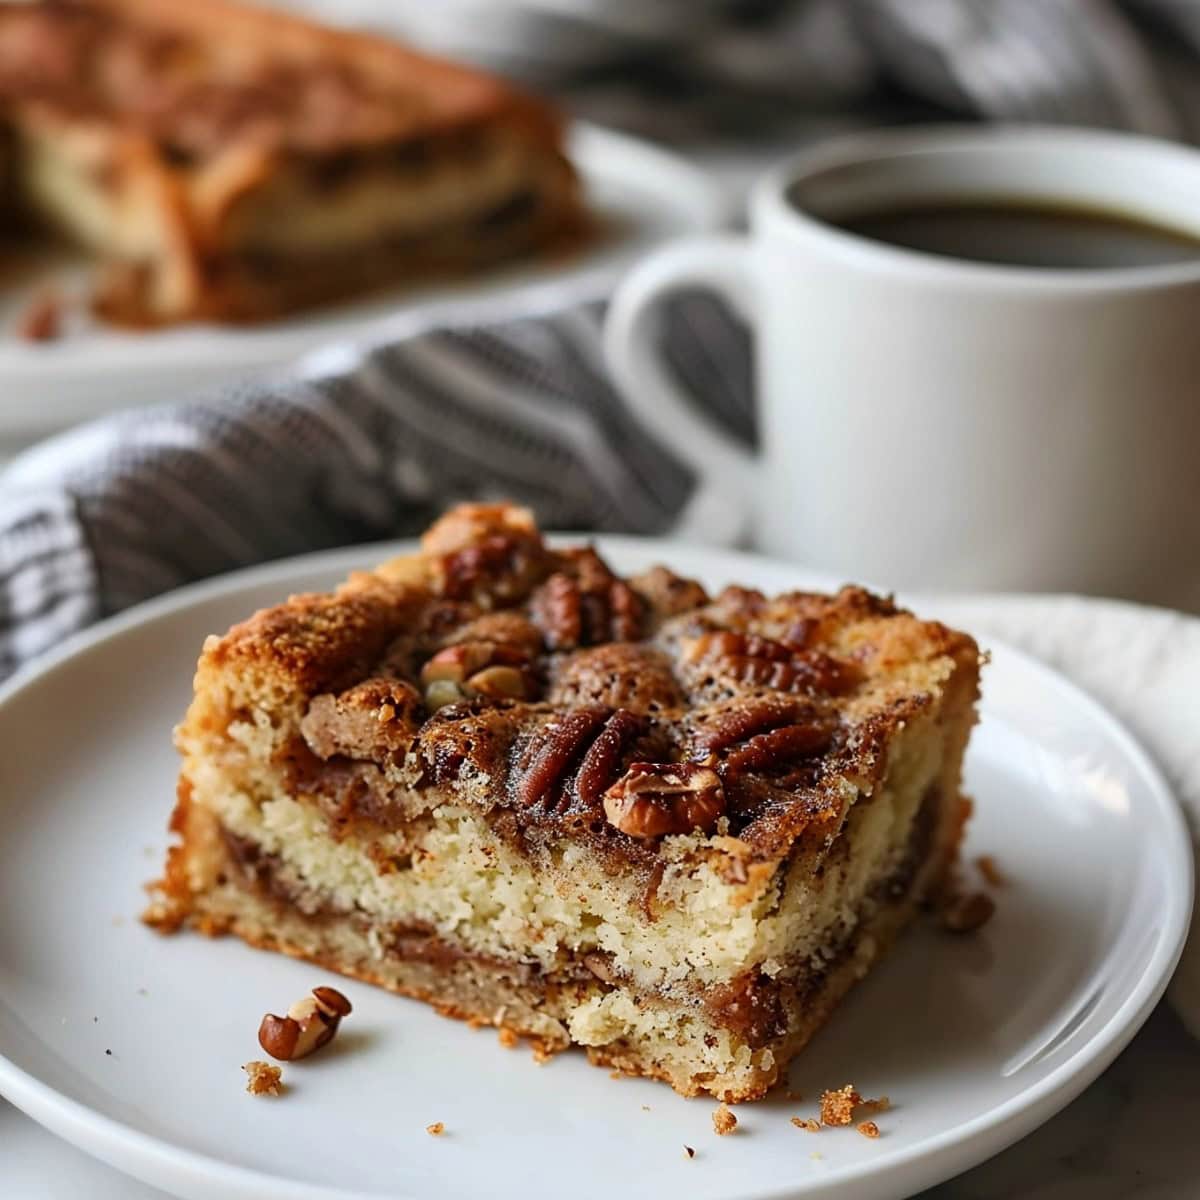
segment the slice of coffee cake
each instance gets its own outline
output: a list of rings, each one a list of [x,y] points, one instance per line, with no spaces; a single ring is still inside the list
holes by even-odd
[[[716,596],[661,567],[623,580],[591,548],[549,549],[524,511],[500,505],[454,509],[424,536],[422,552],[353,576],[333,594],[297,596],[206,642],[196,676],[194,701],[176,737],[184,759],[172,827],[179,835],[148,919],[167,931],[184,924],[280,950],[430,1002],[445,1013],[528,1036],[550,1051],[581,1043],[594,1061],[731,1101],[760,1096],[939,883],[954,859],[965,815],[959,772],[977,701],[979,653],[970,637],[916,617],[861,589],[775,597],[734,586]]]

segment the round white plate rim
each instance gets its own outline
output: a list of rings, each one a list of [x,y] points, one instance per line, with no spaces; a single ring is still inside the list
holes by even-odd
[[[963,1124],[891,1155],[885,1165],[894,1173],[923,1159],[932,1165],[915,1181],[918,1188],[935,1184],[991,1156],[1043,1123],[1092,1083],[1130,1041],[1164,993],[1187,937],[1193,894],[1193,857],[1187,824],[1162,773],[1123,724],[1076,684],[1017,648],[990,637],[987,643],[1078,705],[1119,747],[1152,796],[1175,879],[1150,962],[1108,1021],[1062,1063],[1025,1090]],[[0,1053],[0,1094],[45,1127],[101,1160],[155,1186],[171,1188],[170,1177],[226,1194],[266,1200],[379,1200],[375,1194],[302,1184],[179,1147],[134,1129],[54,1090]],[[239,591],[321,572],[336,574],[413,549],[411,540],[370,544],[306,554],[238,570],[178,588],[79,632],[0,685],[0,713],[21,691],[85,651],[140,626]],[[794,571],[798,587],[837,587],[829,575],[763,556],[662,539],[616,535],[562,535],[563,539],[589,538],[608,554],[645,553],[651,546],[680,568],[682,559],[711,562],[716,570],[734,577],[740,568]],[[876,1174],[883,1164],[865,1163],[842,1167],[822,1181],[822,1189],[843,1188]],[[784,1200],[799,1193],[793,1184],[777,1189],[745,1193],[745,1200]],[[936,597],[924,596],[923,605],[936,604]]]
[[[256,369],[263,370],[302,357],[309,347],[335,343],[365,346],[408,336],[433,322],[457,323],[534,314],[564,304],[564,292],[579,303],[602,297],[631,262],[618,244],[576,257],[529,277],[516,270],[513,275],[417,290],[412,297],[398,296],[394,311],[343,312],[337,307],[259,327],[184,326],[164,331],[164,335],[131,336],[103,347],[99,363],[94,354],[72,354],[70,343],[56,345],[54,355],[41,355],[38,348],[15,343],[0,344],[0,376],[21,381],[33,388],[94,383],[97,371],[106,382],[156,376],[165,371],[202,369],[216,355],[232,376]],[[730,198],[714,179],[681,155],[635,136],[583,121],[573,121],[567,129],[568,147],[585,182],[628,179],[669,205],[683,232],[700,232],[718,227],[730,217]],[[0,418],[0,431],[39,425],[47,416],[39,411],[45,400],[17,405],[10,395]],[[65,415],[75,419],[104,410],[74,399]],[[195,342],[180,343],[172,334],[185,334]]]

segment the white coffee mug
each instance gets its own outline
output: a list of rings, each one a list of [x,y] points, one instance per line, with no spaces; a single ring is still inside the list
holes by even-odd
[[[680,533],[706,540],[732,540],[749,528],[764,550],[884,586],[1068,590],[1190,603],[1200,594],[1200,258],[1160,265],[1094,269],[1051,269],[995,265],[916,252],[846,232],[825,221],[896,204],[1000,197],[1115,211],[1200,237],[1200,152],[1130,135],[1068,129],[940,127],[861,134],[817,147],[763,178],[752,195],[749,235],[705,236],[669,244],[640,263],[618,288],[607,319],[606,352],[617,383],[649,427],[695,469],[699,486]],[[761,450],[754,455],[698,413],[661,362],[653,316],[664,293],[692,286],[716,289],[753,326]]]

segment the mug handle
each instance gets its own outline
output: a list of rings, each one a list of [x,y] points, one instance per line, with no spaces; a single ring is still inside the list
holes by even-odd
[[[655,310],[669,292],[688,287],[712,288],[753,326],[757,304],[746,237],[718,234],[678,240],[647,255],[616,288],[605,319],[604,340],[607,364],[619,390],[643,423],[684,461],[696,477],[695,489],[673,530],[677,535],[706,543],[727,544],[739,541],[748,531],[755,485],[756,455],[736,442],[691,400],[665,367],[657,348]]]

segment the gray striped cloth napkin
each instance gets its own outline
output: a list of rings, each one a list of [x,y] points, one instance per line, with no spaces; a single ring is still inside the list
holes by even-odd
[[[273,557],[416,532],[451,500],[506,495],[534,507],[544,526],[666,532],[687,500],[692,481],[679,460],[641,429],[605,379],[600,354],[600,310],[589,307],[485,327],[443,329],[363,352],[325,353],[287,378],[104,418],[30,452],[0,474],[0,677],[98,618],[192,580]],[[669,126],[710,136],[769,108],[777,120],[817,106],[844,108],[865,124],[916,114],[1082,122],[1187,138],[1200,133],[1200,6],[1192,0],[802,0],[784,3],[733,4],[718,32],[688,43],[668,64],[652,56],[563,84],[564,94],[588,112],[661,133]],[[691,295],[668,306],[663,329],[667,356],[687,386],[737,437],[754,438],[747,335],[712,300]]]
[[[493,326],[440,329],[385,346],[315,356],[288,375],[186,401],[120,413],[54,438],[19,458],[0,476],[0,676],[93,621],[195,579],[280,556],[418,533],[453,499],[510,497],[535,509],[545,527],[656,532],[667,530],[690,494],[688,470],[640,427],[605,379],[601,359],[601,309],[595,305]],[[682,380],[737,437],[753,438],[747,335],[712,299],[696,295],[671,305],[663,326],[667,355]]]

